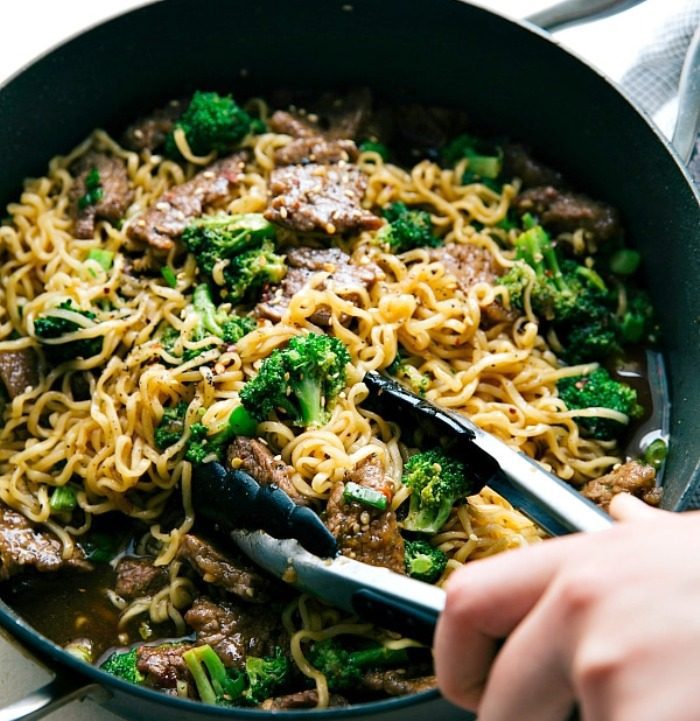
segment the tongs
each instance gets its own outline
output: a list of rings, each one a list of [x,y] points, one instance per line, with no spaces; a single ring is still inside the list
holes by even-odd
[[[427,645],[431,645],[435,624],[444,606],[445,594],[442,589],[396,573],[386,568],[373,566],[339,555],[335,538],[311,509],[296,505],[285,492],[274,486],[262,486],[247,473],[239,469],[227,469],[216,462],[195,467],[193,489],[193,503],[198,515],[214,521],[219,531],[226,533],[245,554],[259,566],[278,578],[335,606],[382,627],[393,630]]]
[[[375,567],[339,555],[335,538],[311,509],[296,505],[286,493],[275,486],[263,486],[241,469],[227,469],[216,462],[194,468],[193,503],[198,515],[213,521],[254,562],[275,576],[340,608],[429,645],[437,618],[444,607],[445,595],[441,589],[379,567]],[[477,490],[487,484],[550,533],[556,535],[577,531],[601,530],[612,525],[609,517],[561,480],[543,470],[539,465],[476,427],[461,415],[442,409],[410,392],[393,380],[371,371],[364,377],[369,393],[362,406],[406,427],[412,425],[433,442],[440,443],[446,451],[464,461]]]

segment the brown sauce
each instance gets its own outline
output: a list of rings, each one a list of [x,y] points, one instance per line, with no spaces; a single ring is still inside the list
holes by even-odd
[[[19,615],[38,631],[58,644],[63,645],[77,638],[90,638],[94,643],[95,658],[111,646],[119,645],[117,627],[119,612],[109,600],[107,590],[114,587],[116,576],[109,564],[97,564],[92,572],[78,573],[37,574],[18,578],[8,583],[2,591],[2,597]]]

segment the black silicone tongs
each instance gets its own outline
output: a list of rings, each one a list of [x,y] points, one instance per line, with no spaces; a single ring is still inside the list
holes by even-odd
[[[280,579],[333,605],[378,625],[430,645],[438,617],[444,607],[445,593],[441,589],[381,567],[376,567],[339,555],[335,538],[311,509],[297,506],[285,492],[274,486],[262,486],[245,471],[228,469],[216,462],[194,467],[193,504],[198,515],[214,522],[220,531],[229,536],[242,551],[258,565]]]
[[[551,535],[563,535],[571,532],[604,530],[612,525],[610,517],[568,484],[545,470],[533,460],[480,429],[461,414],[444,409],[414,394],[394,380],[375,372],[365,374],[364,382],[370,392],[362,406],[397,424],[403,429],[411,426],[425,437],[465,463],[475,492],[488,485]]]
[[[239,548],[257,564],[279,578],[332,604],[377,624],[428,644],[432,641],[435,623],[444,606],[445,594],[441,589],[379,567],[370,566],[339,555],[336,541],[315,512],[295,504],[285,492],[273,485],[262,485],[241,469],[227,469],[216,462],[194,468],[193,503],[198,515],[212,521],[237,544]],[[551,534],[559,535],[575,531],[603,530],[611,525],[610,518],[567,484],[542,469],[538,464],[479,429],[461,415],[441,408],[412,393],[393,380],[371,371],[364,378],[369,394],[362,406],[406,428],[418,431],[428,442],[439,443],[448,452],[464,461],[476,490],[487,484]]]

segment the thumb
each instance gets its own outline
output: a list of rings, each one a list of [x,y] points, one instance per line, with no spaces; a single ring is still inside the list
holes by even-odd
[[[611,516],[616,520],[622,522],[652,520],[668,512],[651,507],[631,494],[626,492],[622,492],[615,495],[610,503],[609,510]]]

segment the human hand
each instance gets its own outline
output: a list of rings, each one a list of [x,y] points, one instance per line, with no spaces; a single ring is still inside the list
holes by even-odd
[[[700,718],[697,690],[697,669],[700,664],[700,512],[675,514],[653,509],[625,493],[614,498],[609,511],[620,523],[608,531],[549,540],[540,545],[473,562],[453,574],[447,585],[447,602],[435,634],[436,673],[442,693],[455,704],[477,711],[481,721],[565,721],[577,703],[583,721],[693,721]]]

